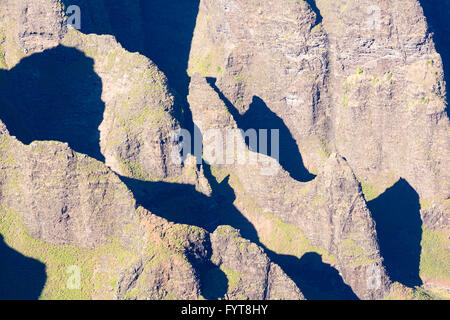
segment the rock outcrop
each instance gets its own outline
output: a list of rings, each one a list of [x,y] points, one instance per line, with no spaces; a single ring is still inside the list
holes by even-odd
[[[279,266],[271,262],[263,250],[256,245],[245,239],[243,239],[238,231],[229,226],[221,226],[211,235],[212,257],[212,262],[223,270],[227,275],[229,281],[226,296],[228,299],[253,300],[276,299],[303,300],[304,298],[302,294],[293,281],[281,270]]]
[[[269,113],[281,120],[295,140],[307,170],[318,175],[316,180],[320,181],[330,154],[334,153],[341,157],[352,172],[353,196],[359,181],[364,195],[359,202],[367,213],[364,202],[374,200],[397,182],[405,180],[419,194],[421,221],[426,230],[424,237],[433,234],[440,239],[446,237],[449,223],[449,187],[448,183],[449,125],[442,59],[439,53],[448,54],[444,46],[438,46],[443,52],[436,52],[433,33],[436,15],[425,17],[420,2],[413,0],[393,4],[388,1],[311,1],[309,5],[304,1],[265,1],[249,4],[243,1],[206,1],[201,1],[190,57],[189,71],[192,77],[190,100],[195,120],[200,122],[204,128],[220,128],[220,122],[228,126],[230,118],[237,122],[248,114]],[[305,209],[293,203],[286,209],[281,203],[291,203],[283,196],[296,189],[284,179],[269,183],[261,176],[245,167],[241,171],[231,170],[239,176],[239,181],[254,200],[256,195],[260,194],[259,207],[281,212],[282,217],[293,211],[302,216]],[[199,85],[195,73],[211,78],[208,82],[226,106],[218,107],[217,97],[211,98],[213,93],[206,84]],[[428,239],[423,238],[422,257],[435,251],[428,244]],[[304,230],[310,230],[312,224],[298,225],[312,243],[319,244]],[[424,278],[431,278],[423,259],[420,268]],[[266,117],[267,122],[263,128],[254,122],[256,129],[271,127],[270,117]],[[278,192],[268,191],[268,186],[273,184]],[[438,247],[445,251],[445,242],[439,241]],[[437,265],[444,258],[433,255]],[[213,119],[212,109],[216,110],[219,119]],[[425,12],[430,12],[430,4],[424,4]],[[308,198],[306,207],[312,206]],[[374,223],[366,221],[368,227]],[[296,177],[288,170],[290,177]]]
[[[166,77],[152,61],[137,53],[129,53],[118,44],[114,38],[109,36],[85,35],[72,29],[63,40],[63,45],[75,48],[85,53],[94,60],[94,69],[102,81],[103,90],[101,98],[105,105],[103,120],[99,127],[101,151],[105,158],[105,163],[119,174],[144,180],[163,178],[181,175],[181,165],[169,160],[174,146],[172,135],[173,131],[181,127],[175,117],[176,109],[173,95],[169,91]]]
[[[85,35],[64,24],[65,14],[60,1],[43,1],[43,5],[34,1],[5,1],[3,13],[6,18],[1,22],[9,25],[2,28],[2,46],[6,67],[12,71],[1,73],[0,81],[4,80],[3,86],[11,86],[7,91],[10,95],[3,96],[5,108],[0,113],[12,133],[25,143],[35,140],[57,140],[67,142],[75,150],[104,161],[111,168],[122,175],[146,180],[164,178],[181,174],[181,166],[169,160],[173,146],[171,133],[180,126],[177,118],[179,114],[165,76],[152,61],[137,53],[127,52],[112,36]],[[41,79],[46,79],[46,86],[40,93],[35,89]],[[27,128],[29,122],[36,127]],[[24,27],[25,31],[15,30]],[[28,118],[21,117],[24,112]],[[48,119],[47,113],[54,117]]]
[[[81,298],[150,299],[199,299],[201,295],[201,284],[196,270],[192,262],[207,263],[210,253],[209,234],[199,227],[171,223],[137,206],[132,194],[116,174],[99,161],[73,151],[65,144],[58,142],[35,142],[27,147],[9,135],[4,125],[0,123],[1,132],[0,141],[0,210],[1,233],[12,247],[28,251],[31,256],[36,257],[46,263],[49,271],[43,297],[55,298],[55,292],[62,295],[70,293],[61,278],[72,262],[83,271]],[[266,296],[267,299],[278,298],[291,299],[295,297],[288,291],[274,291],[276,294]],[[241,286],[250,286],[253,280],[263,281],[267,275],[256,274],[253,278],[242,280]],[[271,282],[279,279],[290,281],[279,270],[274,269]],[[58,260],[57,256],[74,256],[75,260]],[[243,252],[242,256],[251,260],[250,253]],[[291,286],[300,295],[299,290],[291,282]],[[265,283],[266,287],[260,289],[264,292],[269,284]]]
[[[142,208],[136,208],[136,203],[131,193],[115,174],[102,163],[73,151],[65,144],[57,142],[36,142],[28,146],[23,145],[3,129],[0,137],[1,145],[1,163],[0,192],[2,232],[12,247],[21,246],[37,239],[30,248],[23,248],[32,256],[36,256],[47,264],[48,272],[47,285],[42,296],[55,299],[54,292],[61,294],[68,291],[61,279],[66,268],[70,266],[70,259],[57,260],[57,255],[77,257],[72,263],[80,267],[83,273],[82,297],[113,298],[115,286],[118,292],[126,297],[153,298],[196,298],[200,297],[199,284],[192,267],[187,261],[185,250],[169,243],[184,243],[189,248],[190,231],[188,226],[181,232],[172,232],[172,237],[161,237],[160,228],[171,229],[169,223],[162,219],[158,219]],[[160,280],[158,293],[150,292],[154,289],[153,280],[145,280],[149,292],[137,293],[128,293],[132,285],[124,289],[124,279],[117,277],[143,261],[147,262],[142,268],[145,274],[161,274],[161,269],[165,270],[165,277],[172,279],[170,283]],[[201,242],[203,231],[196,231],[196,240]],[[196,249],[192,249],[192,254],[198,254]],[[176,264],[177,268],[169,267]],[[190,282],[191,286],[183,285]]]
[[[51,0],[27,1],[1,0],[0,5],[1,9],[0,14],[0,47],[2,52],[0,55],[0,67],[12,67],[23,57],[29,54],[42,51],[57,46],[67,31],[65,23],[65,16],[60,0]]]

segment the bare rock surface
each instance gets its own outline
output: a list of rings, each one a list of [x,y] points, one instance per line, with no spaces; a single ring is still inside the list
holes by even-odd
[[[241,114],[248,110],[254,96],[262,100],[278,116],[282,119],[297,143],[308,168],[317,169],[322,161],[319,151],[326,139],[328,125],[327,80],[328,66],[327,38],[320,25],[315,26],[316,16],[305,1],[259,1],[249,5],[247,1],[239,0],[229,1],[225,0],[215,2],[201,1],[189,62],[189,71],[191,75],[197,72],[206,77],[218,78],[217,86],[236,107]]]

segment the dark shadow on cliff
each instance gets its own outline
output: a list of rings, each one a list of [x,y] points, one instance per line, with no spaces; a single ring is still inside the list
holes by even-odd
[[[187,101],[190,79],[187,72],[191,43],[196,22],[200,0],[131,0],[124,4],[123,0],[108,0],[105,6],[101,5],[102,1],[90,0],[63,0],[64,6],[76,5],[80,7],[82,15],[81,32],[85,33],[106,34],[112,34],[124,48],[131,52],[138,52],[153,61],[168,78],[170,88],[173,89],[176,100],[177,109],[174,116],[178,118],[185,128],[192,132],[193,128],[192,116]]]
[[[436,47],[437,52],[441,55],[443,62],[444,72],[444,76],[446,83],[447,100],[450,87],[450,36],[449,38],[450,30],[450,2],[441,0],[419,0],[424,12],[430,31],[434,33],[433,37]],[[450,110],[447,105],[446,113],[450,118]]]
[[[11,248],[5,243],[2,236],[0,234],[0,300],[35,300],[39,298],[44,287],[47,278],[45,265],[38,261],[24,256]]]
[[[254,95],[251,105],[245,114],[241,115],[237,109],[233,105],[225,96],[216,85],[216,79],[212,78],[207,78],[208,82],[225,104],[228,110],[236,122],[239,128],[245,131],[254,128],[257,132],[261,129],[265,129],[269,130],[267,134],[267,150],[260,150],[260,136],[258,133],[258,146],[256,149],[252,147],[246,138],[246,143],[251,151],[264,153],[271,156],[272,145],[270,129],[279,129],[279,159],[277,159],[282,167],[289,173],[292,178],[302,182],[307,182],[312,180],[316,177],[309,172],[305,167],[297,144],[290,131],[287,127],[282,119],[269,109],[262,99]]]
[[[349,286],[344,283],[338,271],[330,265],[323,262],[321,256],[314,252],[307,252],[300,259],[294,256],[268,254],[271,259],[281,266],[284,266],[283,271],[298,285],[307,300],[358,300],[358,298]]]
[[[219,184],[214,178],[213,191],[210,197],[197,191],[194,186],[186,184],[159,182],[149,182],[123,177],[119,177],[132,192],[138,204],[155,214],[166,219],[171,222],[192,225],[203,228],[211,233],[220,225],[231,225],[240,230],[253,241],[258,241],[257,234],[250,222],[232,205],[234,194],[233,190],[228,184],[228,177]],[[228,288],[228,281],[223,271],[207,260],[190,257],[190,261],[194,267],[199,277],[202,295],[208,299],[216,299],[223,298]],[[208,166],[204,174],[211,178],[213,178]]]
[[[320,24],[323,20],[323,18],[316,4],[316,0],[305,0],[309,5],[314,13],[316,14],[316,20],[314,25],[316,25]]]
[[[228,177],[221,182],[217,182],[210,172],[209,169],[204,169],[205,175],[208,179],[215,180],[211,185],[213,190],[211,195],[209,196],[197,191],[193,185],[177,183],[157,182],[149,182],[123,177],[120,178],[128,187],[132,192],[138,204],[155,214],[175,223],[194,225],[203,228],[209,232],[213,232],[219,225],[230,225],[240,230],[250,240],[254,242],[258,242],[258,237],[256,231],[253,226],[237,209],[233,204],[235,197],[233,189],[228,185]]]
[[[415,190],[410,186],[406,180],[400,179],[395,185],[388,189],[381,195],[377,198],[368,202],[368,206],[376,223],[376,228],[381,255],[384,259],[384,264],[389,275],[392,281],[397,281],[407,286],[411,287],[423,285],[419,275],[419,269],[421,249],[422,229],[422,222],[420,214],[420,208],[419,197]]]
[[[228,290],[228,279],[225,273],[218,267],[209,261],[198,266],[194,266],[197,272],[200,281],[201,291],[203,297],[208,300],[216,300],[224,298]]]
[[[207,255],[206,257],[200,257],[188,253],[187,257],[194,269],[199,280],[201,295],[208,300],[213,300],[224,299],[228,291],[229,286],[229,282],[225,272],[211,261],[212,257],[212,252],[211,243],[208,234],[208,241],[203,245]]]
[[[11,135],[15,136],[26,145],[36,140],[54,140],[68,143],[71,148],[78,152],[86,154],[103,162],[104,158],[100,151],[100,133],[98,128],[103,119],[104,104],[101,99],[102,89],[102,82],[93,69],[94,61],[76,49],[61,46],[41,52],[25,58],[10,71],[0,71],[0,85],[3,89],[0,98],[0,118],[6,125]]]
[[[207,196],[195,190],[195,186],[182,184],[161,182],[148,182],[122,177],[123,181],[133,193],[138,203],[155,214],[172,222],[199,226],[210,232],[214,232],[219,225],[229,225],[239,230],[243,237],[262,247],[270,259],[281,267],[296,284],[303,293],[307,299],[358,299],[350,287],[345,284],[337,271],[329,265],[321,262],[321,258],[317,254],[309,253],[301,259],[294,256],[280,255],[268,249],[260,242],[258,234],[252,223],[233,205],[236,198],[234,190],[229,184],[229,175],[219,182],[212,173],[209,165],[205,162],[202,167],[204,174],[212,189],[211,195]],[[210,264],[195,267],[200,274],[206,269],[207,273],[201,279],[202,287],[207,288],[203,295],[214,298],[221,297],[225,287],[222,271]],[[219,282],[217,289],[210,287],[216,276]]]

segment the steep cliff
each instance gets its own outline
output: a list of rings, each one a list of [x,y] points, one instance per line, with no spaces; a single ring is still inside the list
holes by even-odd
[[[0,199],[0,244],[45,264],[45,271],[36,265],[36,298],[139,299],[406,299],[447,297],[450,289],[449,257],[449,128],[446,85],[448,65],[448,41],[443,37],[446,3],[434,6],[417,0],[391,1],[192,0],[112,1],[70,0],[0,0]],[[175,152],[181,145],[172,138],[180,128],[190,131],[194,149],[182,158]],[[80,6],[82,17],[80,31],[67,24],[69,4]],[[66,280],[80,270],[81,287],[73,290]],[[261,143],[265,129],[270,136],[267,156]],[[278,138],[279,156],[272,152]]]
[[[225,95],[241,114],[248,110],[254,96],[265,102],[274,113],[282,119],[300,148],[301,153],[308,168],[316,172],[323,161],[321,150],[326,147],[329,119],[329,105],[327,101],[327,87],[329,57],[327,48],[328,40],[320,25],[316,24],[317,17],[305,1],[260,1],[249,4],[245,1],[201,1],[190,56],[188,73],[193,74],[197,72],[206,77],[218,78],[217,85]],[[300,178],[293,172],[288,172],[295,178]],[[280,157],[289,156],[280,151]]]
[[[261,126],[256,120],[253,128],[288,128],[280,131],[280,141],[293,138],[296,142],[290,150],[298,148],[302,157],[296,157],[297,169],[304,163],[303,175],[295,172],[283,156],[283,146],[280,142],[280,165],[297,181],[309,181],[308,171],[317,175],[314,185],[319,184],[330,154],[335,153],[344,158],[352,177],[360,182],[365,197],[359,201],[364,208],[367,201],[381,233],[370,241],[382,241],[385,236],[383,211],[407,219],[396,225],[410,234],[402,237],[415,243],[421,253],[414,253],[414,266],[420,262],[420,274],[423,279],[439,278],[439,284],[448,283],[448,272],[436,272],[430,265],[443,265],[448,257],[447,242],[449,219],[449,187],[448,183],[449,125],[442,59],[435,48],[436,28],[430,28],[419,2],[362,1],[260,1],[249,4],[244,1],[206,1],[201,1],[190,57],[189,71],[194,78],[195,72],[209,78],[208,82],[226,106],[219,107],[209,88],[194,94],[199,86],[196,80],[191,83],[191,105],[195,117],[195,108],[198,103],[197,118],[206,128],[219,127],[218,123],[228,124],[230,115],[243,130],[250,128],[246,123],[252,119],[264,119]],[[269,189],[270,183],[254,174],[244,168],[237,173],[244,188],[263,211],[268,207],[290,224],[287,212],[298,212],[291,217],[304,215],[305,209],[299,203],[290,205],[287,210],[282,206],[284,195],[295,189],[285,179],[271,182],[277,188]],[[399,203],[412,203],[409,214],[400,209],[403,205],[384,201],[395,189]],[[335,224],[328,222],[320,224],[323,238],[332,237],[333,231],[326,226]],[[413,192],[401,193],[396,186],[404,180]],[[314,224],[312,221],[297,226],[307,235]],[[219,114],[229,113],[212,125],[212,108]],[[369,214],[363,214],[363,219],[371,231],[375,229]],[[418,195],[419,227],[407,225],[411,221],[417,221],[416,194]],[[333,200],[323,196],[323,201],[334,211]],[[357,184],[349,189],[349,195],[357,195]],[[306,207],[312,207],[311,198],[305,194]],[[395,235],[383,241],[396,242],[400,237]],[[435,15],[427,17],[431,25],[437,21]],[[431,5],[424,4],[427,13],[430,9]],[[435,243],[438,250],[433,249],[430,243]],[[329,251],[331,246],[321,243]],[[312,243],[319,245],[310,235]],[[442,55],[447,53],[444,45]],[[320,197],[320,191],[314,197]]]
[[[160,257],[158,261],[145,268],[147,273],[158,273],[172,263],[178,265],[177,274],[172,276],[173,281],[185,281],[188,277],[193,286],[184,288],[193,296],[177,291],[176,286],[162,283],[159,295],[139,296],[143,297],[163,298],[170,294],[178,298],[199,297],[199,285],[191,266],[187,263],[183,252],[170,246],[164,249],[165,244],[155,245],[152,238],[158,235],[151,227],[152,216],[142,208],[135,210],[136,205],[132,195],[116,175],[100,162],[73,151],[65,144],[57,142],[36,142],[26,147],[5,131],[1,134],[1,178],[0,182],[1,214],[1,229],[6,243],[15,249],[25,253],[46,264],[46,284],[41,295],[42,298],[113,298],[119,285],[119,275],[137,261],[151,261],[156,256]],[[72,290],[66,286],[66,269],[73,265],[80,269],[82,282],[79,290]],[[167,221],[159,221],[158,225],[168,225]],[[128,292],[122,288],[120,293]],[[167,237],[164,241],[173,241]]]
[[[46,264],[45,286],[40,298],[53,299],[57,298],[138,299],[199,299],[202,294],[202,284],[196,268],[208,262],[212,251],[208,233],[201,228],[171,223],[137,206],[132,194],[114,173],[101,162],[73,151],[65,144],[57,142],[35,142],[26,147],[9,134],[2,123],[0,151],[1,164],[0,188],[1,214],[1,233],[9,246]],[[72,265],[80,269],[80,287],[74,290],[66,285],[66,274]],[[289,283],[294,293],[273,290],[274,294],[264,298],[292,298],[302,295],[294,283]],[[256,274],[241,281],[244,288],[254,281],[263,281],[267,275]],[[282,272],[274,268],[271,283],[275,281],[290,281]],[[264,293],[269,284],[264,282],[260,290]],[[250,253],[243,252],[241,256],[251,259]]]
[[[218,161],[216,156],[204,160],[214,162],[219,169],[229,171],[236,175],[236,181],[241,189],[236,193],[245,192],[251,198],[243,201],[252,203],[262,213],[278,217],[286,224],[298,227],[312,245],[323,249],[334,257],[336,266],[342,274],[344,279],[360,297],[368,298],[383,297],[389,290],[389,281],[384,271],[378,247],[374,223],[365,203],[359,184],[345,160],[333,153],[315,179],[310,182],[299,182],[290,177],[275,160],[248,150],[243,137],[238,134],[233,149],[242,150],[247,154],[242,157],[248,160],[243,164],[239,164],[239,153],[236,151],[235,160],[228,165]],[[189,99],[194,119],[205,133],[212,129],[219,130],[223,124],[228,124],[221,132],[226,138],[226,131],[237,127],[227,110],[226,106],[203,78],[197,74],[192,77]],[[374,267],[379,268],[380,286],[374,289],[367,286],[367,282],[370,275],[367,270]],[[251,221],[252,210],[248,204],[237,208]],[[259,224],[274,224],[254,217],[253,222],[257,230]],[[210,142],[204,134],[205,155],[209,144],[215,147],[215,141]],[[264,170],[277,168],[273,173],[269,172],[264,175]],[[258,158],[258,162],[250,162],[251,157]],[[274,244],[267,241],[265,245],[270,248]]]
[[[448,200],[450,191],[448,183],[449,164],[447,160],[449,147],[449,121],[445,110],[447,105],[442,60],[436,50],[420,4],[416,1],[395,2],[383,1],[351,2],[337,6],[327,1],[317,1],[330,42],[329,49],[333,58],[330,64],[330,94],[334,109],[334,143],[337,151],[347,158],[356,175],[366,188],[371,190],[367,196],[368,200],[377,196],[401,177],[407,180],[418,193],[423,204],[422,217],[425,225],[431,229],[448,229]]]
[[[269,259],[262,249],[248,240],[242,238],[238,231],[228,226],[223,226],[216,229],[211,236],[212,254],[212,262],[221,268],[226,273],[229,280],[228,289],[226,295],[229,299],[254,300],[271,299],[279,299],[304,300],[303,296],[293,281],[282,271],[278,265],[271,263]]]
[[[0,68],[10,68],[19,62],[21,58],[30,53],[39,52],[57,45],[63,37],[68,28],[64,25],[65,15],[62,6],[61,1],[57,0],[29,1],[23,1],[1,0],[0,5],[1,9],[0,14],[0,47],[2,52],[0,56]]]
[[[191,73],[199,72],[204,76],[217,78],[217,87],[242,115],[247,110],[254,96],[260,98],[286,125],[297,143],[307,168],[316,173],[326,159],[326,153],[336,152],[345,157],[368,193],[366,197],[371,200],[402,177],[414,187],[427,205],[422,211],[424,222],[431,229],[448,227],[448,205],[444,201],[449,198],[447,156],[449,147],[448,122],[442,60],[436,51],[421,6],[417,1],[395,2],[393,6],[389,1],[348,1],[337,4],[327,1],[318,1],[315,14],[306,1],[263,1],[251,4],[237,1],[202,1],[193,40],[189,69]]]
[[[22,19],[30,23],[22,26],[28,30],[5,34],[3,51],[6,70],[0,73],[0,82],[5,93],[2,97],[0,132],[0,220],[2,239],[12,248],[46,264],[46,272],[29,274],[43,280],[44,286],[36,298],[53,299],[91,298],[98,299],[198,299],[208,293],[199,273],[210,261],[212,251],[208,232],[199,227],[172,223],[153,214],[136,203],[130,182],[166,178],[193,184],[198,193],[211,193],[203,173],[187,163],[183,171],[181,165],[169,161],[170,153],[174,147],[171,135],[179,126],[175,100],[168,87],[166,78],[151,61],[137,53],[129,53],[111,36],[85,35],[63,24],[63,8],[58,2],[44,1],[40,8],[34,1],[3,2],[8,22],[16,28]],[[301,298],[300,290],[274,265],[270,283],[264,283],[260,290],[265,292],[269,286],[276,288],[278,280],[289,283],[292,292],[273,289],[274,294],[264,297],[270,299]],[[256,274],[239,282],[244,287],[267,276]],[[79,276],[80,283],[74,288],[69,285],[72,272]],[[10,279],[2,284],[2,292],[8,293]],[[24,54],[10,58],[17,46]],[[2,267],[11,262],[5,260]],[[15,135],[9,134],[8,127]]]

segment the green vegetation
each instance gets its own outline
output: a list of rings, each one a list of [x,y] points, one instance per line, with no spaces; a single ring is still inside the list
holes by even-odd
[[[432,200],[426,199],[424,199],[420,198],[420,206],[422,210],[428,210],[430,209],[432,204]]]
[[[189,64],[188,73],[191,76],[196,73],[200,74],[204,77],[215,77],[219,76],[222,72],[221,62],[223,51],[222,45],[219,45],[213,48],[210,47],[205,49],[204,46],[196,55],[196,50],[191,50],[191,56],[189,60]],[[196,27],[200,30],[201,26]],[[199,17],[197,21],[201,21]]]
[[[16,162],[14,155],[11,152],[11,143],[13,138],[7,135],[1,135],[0,138],[0,165],[4,167],[13,167],[17,165]]]
[[[319,150],[319,155],[325,160],[329,158],[331,154],[331,153],[329,150],[327,142],[323,139],[320,139]]]
[[[412,294],[412,298],[415,300],[435,300],[437,297],[434,296],[429,292],[422,288],[418,287],[416,287],[415,289],[414,287]]]
[[[237,74],[235,77],[235,81],[238,83],[243,83],[245,80],[245,78],[243,74],[241,73]]]
[[[429,104],[430,102],[430,98],[426,97],[421,97],[420,99],[420,103],[425,104]]]
[[[225,226],[221,226],[217,229],[217,233],[219,234],[227,237],[231,235],[232,240],[233,239],[236,239],[240,237],[240,235],[239,231],[234,228],[233,227],[228,225],[223,225]]]
[[[45,264],[47,278],[40,299],[93,299],[91,298],[109,299],[113,298],[117,291],[118,283],[118,275],[125,270],[137,260],[139,256],[136,252],[124,249],[117,238],[108,239],[105,244],[94,249],[90,249],[69,245],[56,245],[35,239],[28,235],[18,213],[13,210],[0,207],[0,234],[2,234],[7,245],[26,256],[33,258]],[[152,258],[145,265],[146,273],[139,279],[136,287],[125,294],[124,298],[130,298],[147,296],[138,283],[144,284],[152,279],[145,278],[154,273],[158,273],[174,264],[180,268],[190,268],[184,253],[189,244],[181,240],[191,237],[204,237],[204,230],[186,225],[174,225],[164,232],[164,242],[143,240],[140,244],[141,254]],[[81,289],[68,289],[67,284],[70,274],[68,270],[68,266],[76,266],[81,269]],[[175,298],[174,294],[161,289],[157,294],[159,298],[170,299]],[[126,226],[124,228],[131,232],[134,227]]]
[[[322,256],[324,262],[332,264],[336,263],[336,258],[323,249],[312,246],[299,228],[295,226],[285,223],[279,218],[267,213],[263,213],[265,217],[270,219],[271,227],[270,234],[261,234],[261,242],[267,247],[278,254],[287,254],[296,256],[300,259],[305,253],[314,252]]]
[[[395,175],[395,174],[391,172],[386,172],[383,176],[379,176],[371,179],[372,180],[365,181],[362,179],[357,177],[358,182],[359,181],[366,201],[370,201],[376,198],[383,193],[386,189],[391,187],[398,181],[399,177]]]
[[[383,299],[388,300],[436,300],[443,299],[441,296],[429,290],[425,289],[421,287],[410,288],[403,285],[397,282],[394,282],[391,288],[391,292],[388,296]]]
[[[167,230],[164,236],[165,240],[167,243],[168,247],[176,252],[183,253],[191,246],[189,238],[197,241],[201,241],[207,237],[205,230],[199,227],[195,226],[180,224],[173,224],[171,228]]]
[[[238,286],[241,279],[244,278],[245,275],[237,272],[233,270],[227,268],[222,265],[220,268],[225,274],[228,280],[228,289],[229,291],[232,290]]]
[[[342,107],[347,108],[348,106],[349,97],[346,95],[345,95],[342,100]]]
[[[422,278],[428,279],[441,280],[450,282],[450,272],[449,268],[450,252],[448,249],[450,246],[449,235],[449,231],[433,231],[423,227],[422,239],[421,243],[422,249],[420,264],[420,274]]]
[[[5,52],[4,45],[3,45],[6,40],[6,36],[4,32],[3,28],[0,27],[0,69],[8,69],[8,68],[5,57]]]
[[[259,222],[256,225],[260,242],[270,250],[278,254],[284,254],[293,255],[300,258],[306,253],[311,252],[315,252],[323,257],[324,262],[334,265],[336,262],[336,258],[325,250],[311,245],[302,232],[298,227],[285,223],[279,218],[269,213],[262,210],[246,192],[236,175],[228,170],[211,167],[212,173],[219,182],[225,177],[229,175],[230,177],[229,181],[236,193],[237,198],[234,205],[243,212],[248,212],[247,218],[258,217]],[[268,227],[258,229],[259,223]]]
[[[343,85],[344,87],[344,92],[347,93],[351,90],[351,86],[348,81],[345,81]]]
[[[167,89],[167,78],[157,67],[157,66],[145,57],[137,53],[129,53],[117,43],[91,35],[85,35],[74,29],[70,29],[63,40],[65,46],[77,48],[94,60],[94,69],[101,76],[105,86],[114,85],[126,78],[126,85],[113,96],[105,101],[105,118],[115,118],[114,125],[110,126],[105,147],[109,153],[117,154],[118,145],[127,138],[139,140],[141,144],[148,143],[141,136],[145,127],[155,128],[155,131],[162,128],[170,128],[173,118],[169,115],[173,111],[174,97]],[[148,175],[139,164],[132,162],[128,163],[123,159],[117,159],[124,168],[124,171],[139,179],[147,179]],[[114,108],[113,105],[120,105],[122,108]]]
[[[389,72],[386,74],[386,78],[389,83],[393,82],[392,81],[392,74],[393,73]]]
[[[364,250],[357,245],[353,239],[346,239],[339,245],[340,249],[344,255],[352,257],[347,260],[351,261],[351,264],[355,266],[367,265],[371,265],[377,262],[376,260],[372,259],[368,256],[369,253],[364,251]]]
[[[55,246],[33,238],[26,233],[24,228],[17,213],[5,209],[0,207],[0,232],[4,237],[6,243],[14,249],[25,255],[38,260],[46,264],[47,282],[42,294],[41,298],[53,298],[57,299],[61,298],[88,299],[92,290],[90,281],[82,284],[82,290],[68,290],[64,280],[66,277],[66,268],[71,265],[78,265],[82,264],[78,257],[85,253],[82,249],[66,246]],[[84,271],[83,278],[91,278],[92,273],[90,268],[81,268]]]
[[[143,167],[138,162],[132,161],[127,161],[120,159],[121,168],[126,172],[128,176],[132,177],[138,180],[146,181],[149,180],[150,176],[149,175]]]
[[[195,67],[194,67],[190,70],[190,74],[198,73],[205,77],[209,75],[210,71],[211,63],[211,58],[210,54],[208,54],[202,59],[198,59],[196,63],[195,62]]]
[[[364,72],[364,70],[360,67],[358,67],[356,72],[358,75],[362,75]]]
[[[0,207],[0,232],[3,236],[6,244],[24,255],[40,261],[46,265],[46,273],[47,277],[45,286],[42,291],[40,299],[91,299],[94,293],[101,294],[105,294],[106,299],[109,294],[113,294],[115,289],[110,292],[104,292],[104,284],[113,284],[117,287],[117,281],[113,278],[115,274],[114,269],[121,266],[125,268],[129,262],[134,260],[136,255],[123,249],[117,239],[110,239],[107,244],[93,250],[69,245],[53,245],[40,240],[35,239],[28,235],[18,213],[13,210]],[[68,278],[67,269],[70,266],[78,266],[81,271],[81,290],[72,290],[67,287],[67,282]]]
[[[361,182],[362,191],[365,197],[366,201],[370,201],[378,197],[382,192],[379,192],[375,186],[368,183]]]

